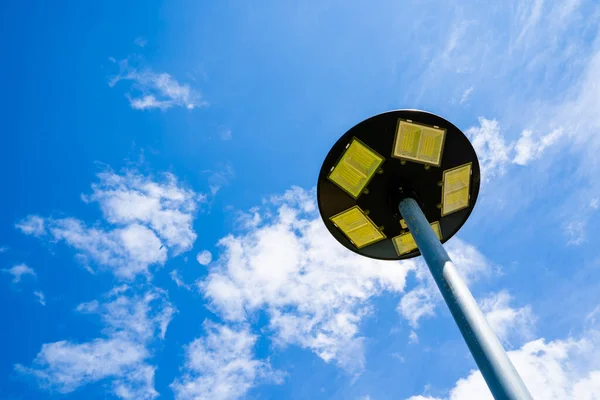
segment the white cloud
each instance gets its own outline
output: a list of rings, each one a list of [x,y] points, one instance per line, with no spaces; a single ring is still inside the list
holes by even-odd
[[[484,313],[487,320],[494,331],[501,341],[506,345],[510,345],[514,341],[525,339],[527,340],[533,338],[533,328],[535,324],[535,319],[530,306],[526,306],[516,309],[509,306],[512,297],[506,290],[493,294],[487,298],[483,299],[480,304],[481,308]]]
[[[126,286],[121,286],[112,290],[103,302],[94,301],[81,304],[76,308],[80,312],[100,315],[105,324],[103,331],[104,337],[81,343],[62,341],[44,344],[30,367],[17,364],[14,368],[19,372],[34,377],[42,388],[57,391],[63,394],[69,393],[87,384],[108,379],[112,381],[113,392],[118,398],[148,400],[156,398],[158,394],[154,388],[154,367],[146,363],[152,355],[148,348],[157,338],[164,338],[167,327],[175,311],[167,299],[165,292],[158,289],[152,289],[140,294],[132,293],[133,289]]]
[[[0,253],[3,253],[9,250],[9,247],[7,246],[0,246]]]
[[[182,278],[178,270],[173,270],[170,272],[170,276],[173,281],[177,286],[177,287],[184,288],[188,290],[191,290],[191,286],[185,283]]]
[[[260,382],[267,382],[282,383],[282,374],[271,369],[268,361],[254,359],[254,349],[257,337],[250,333],[246,325],[235,329],[222,325],[207,322],[203,325],[208,333],[206,337],[199,338],[190,343],[186,348],[185,374],[174,381],[171,386],[177,400],[199,400],[203,399],[218,400],[230,400],[237,399],[245,395],[251,387]]]
[[[599,208],[600,206],[600,198],[597,197],[590,200],[589,206],[593,209],[595,210]]]
[[[43,229],[20,229],[25,233],[38,236],[47,235],[52,241],[64,241],[78,251],[78,259],[87,267],[93,263],[109,269],[118,277],[124,279],[131,279],[140,274],[149,276],[149,265],[163,265],[168,255],[168,248],[175,255],[190,249],[197,238],[192,226],[198,202],[203,201],[204,197],[180,185],[172,174],[164,174],[161,180],[154,180],[150,177],[143,176],[136,171],[126,171],[121,175],[109,171],[98,174],[99,182],[92,185],[93,193],[82,198],[87,202],[97,202],[102,210],[105,221],[114,227],[107,229],[100,226],[89,227],[81,221],[73,218],[42,218],[38,216],[29,216],[16,226],[31,226],[31,221],[35,221],[34,225]]]
[[[37,379],[42,387],[46,389],[55,389],[61,393],[69,393],[86,384],[104,379],[111,376],[124,374],[131,368],[145,359],[148,355],[144,347],[119,338],[110,339],[96,339],[90,342],[78,344],[67,341],[60,341],[43,345],[34,362],[36,367],[28,368],[18,364],[16,370],[22,373],[31,375]]]
[[[517,350],[509,352],[509,356],[534,398],[548,400],[578,399],[585,400],[592,400],[597,399],[600,392],[600,354],[598,350],[600,343],[600,331],[589,331],[580,339],[569,338],[564,340],[547,341],[543,339],[535,340],[527,343]],[[493,400],[480,372],[476,370],[471,372],[468,377],[459,380],[449,392],[448,400],[470,399]],[[412,400],[420,397],[411,397]]]
[[[465,132],[471,141],[476,151],[479,161],[481,169],[482,181],[486,182],[495,177],[504,174],[507,166],[511,164],[515,164],[523,166],[541,157],[546,150],[557,142],[563,135],[563,131],[559,129],[554,130],[550,133],[546,135],[537,135],[531,130],[524,130],[516,141],[508,142],[508,144],[500,130],[499,121],[479,118],[479,126],[470,128]]]
[[[137,93],[135,95],[127,94],[132,108],[141,110],[157,108],[163,110],[176,106],[184,107],[190,110],[199,107],[207,105],[201,98],[200,94],[195,91],[187,84],[181,84],[168,73],[155,73],[150,68],[138,69],[130,65],[129,60],[120,60],[119,65],[120,73],[110,79],[109,86],[114,87],[119,81],[130,81],[132,90]]]
[[[167,252],[160,240],[152,230],[139,224],[134,224],[121,228],[107,231],[100,229],[86,227],[81,221],[71,218],[57,220],[47,219],[50,234],[54,240],[62,240],[79,251],[79,260],[87,265],[91,261],[105,268],[109,267],[117,277],[130,280],[139,274],[149,275],[148,267],[153,264],[163,265],[167,258]]]
[[[93,193],[86,200],[98,202],[107,221],[118,225],[138,223],[145,224],[157,233],[167,247],[171,248],[178,254],[191,248],[196,238],[192,225],[194,216],[198,203],[205,200],[205,196],[197,194],[193,191],[182,186],[174,175],[169,173],[163,174],[161,181],[154,181],[149,177],[145,177],[134,171],[127,171],[122,175],[110,171],[98,174],[99,182],[92,185]]]
[[[419,339],[417,334],[415,331],[411,331],[409,337],[409,343],[413,344],[417,344],[419,341]]]
[[[146,109],[157,108],[163,110],[165,110],[171,107],[170,103],[158,100],[154,95],[146,95],[139,98],[134,98],[128,97],[132,108],[138,110],[142,110]]]
[[[597,305],[594,310],[587,315],[585,320],[586,324],[587,325],[592,327],[599,326],[600,324],[600,313],[600,305]]]
[[[238,215],[237,222],[240,227],[244,229],[252,229],[258,227],[263,221],[263,216],[259,213],[260,209],[257,207],[253,207],[247,212],[240,212]]]
[[[436,302],[434,300],[436,288],[429,286],[418,286],[418,287],[406,293],[402,298],[398,306],[398,310],[403,317],[407,319],[413,328],[417,328],[420,319],[424,317],[433,317],[435,313]]]
[[[207,278],[199,283],[212,308],[229,321],[244,321],[261,308],[267,311],[272,339],[279,345],[295,344],[310,349],[327,362],[334,361],[350,371],[361,371],[364,362],[363,341],[358,332],[360,323],[372,310],[369,300],[387,290],[397,293],[403,292],[407,273],[415,267],[413,262],[385,262],[362,258],[339,245],[326,230],[316,211],[313,192],[294,187],[282,196],[273,196],[262,209],[254,209],[252,219],[255,223],[248,232],[236,236],[230,235],[219,241],[223,251],[218,261],[212,263]]]
[[[197,253],[196,259],[199,264],[204,266],[209,265],[212,260],[212,256],[211,252],[207,250],[200,251],[202,252]]]
[[[511,145],[507,145],[503,136],[500,132],[499,123],[495,120],[490,120],[483,118],[479,119],[480,127],[470,127],[465,133],[470,139],[476,151],[480,164],[482,177],[482,181],[487,181],[495,176],[504,172],[505,166],[510,160]]]
[[[31,268],[24,264],[20,264],[12,267],[8,269],[2,269],[3,272],[10,274],[13,276],[12,282],[16,284],[20,282],[23,276],[29,275],[33,277],[37,277],[35,271]]]
[[[15,227],[25,234],[34,236],[39,237],[45,234],[45,230],[44,219],[38,216],[34,215],[30,215],[15,225]]]
[[[460,100],[460,104],[463,104],[468,101],[473,91],[473,87],[471,86],[463,92],[463,93]]]
[[[513,162],[519,165],[526,165],[531,161],[539,158],[547,148],[555,144],[562,135],[563,134],[561,130],[555,130],[547,135],[543,136],[537,140],[532,137],[533,133],[531,130],[525,130],[515,145],[516,154],[513,160]]]
[[[45,297],[42,291],[36,291],[33,293],[36,298],[37,298],[39,303],[43,306],[47,305],[46,304]]]

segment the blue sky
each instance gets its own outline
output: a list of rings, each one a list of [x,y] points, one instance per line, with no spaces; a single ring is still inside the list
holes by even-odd
[[[475,212],[459,234],[446,245],[535,399],[598,399],[600,376],[600,259],[595,229],[600,220],[600,108],[600,7],[595,0],[478,2],[418,1],[195,2],[167,2],[3,2],[0,6],[2,115],[0,253],[0,399],[224,399],[321,398],[368,400],[399,399],[423,400],[491,398],[421,259],[398,263],[357,258],[330,238],[316,213],[314,188],[320,165],[331,145],[350,127],[373,114],[397,108],[420,108],[446,117],[466,132],[478,152],[484,180]]]

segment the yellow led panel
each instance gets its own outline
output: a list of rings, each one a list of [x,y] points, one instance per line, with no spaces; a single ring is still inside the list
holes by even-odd
[[[346,192],[356,199],[361,194],[368,183],[383,162],[384,158],[354,137],[344,153],[340,160],[332,170],[328,178]]]
[[[411,233],[405,233],[400,235],[393,238],[392,241],[394,245],[398,255],[402,255],[410,252],[418,248]],[[430,224],[431,227],[438,238],[441,242],[441,231],[439,223],[437,221]]]
[[[431,223],[430,225],[432,228],[434,232],[440,241],[442,240],[441,234],[441,230],[440,225],[438,221]]]
[[[398,120],[397,128],[392,157],[409,160],[429,165],[438,166],[441,164],[441,160],[446,130],[439,128],[415,123],[411,121]]]
[[[469,199],[471,171],[472,164],[470,163],[448,170],[443,172],[443,181],[442,208],[441,215],[444,216],[463,209],[469,206]]]
[[[416,249],[417,247],[416,243],[411,233],[405,233],[400,235],[393,238],[392,240],[398,255],[402,255],[410,252]]]
[[[345,234],[348,238],[357,248],[361,248],[379,241],[386,238],[385,234],[383,234],[368,216],[364,214],[364,213],[359,206],[354,206],[349,209],[329,218],[333,224]]]

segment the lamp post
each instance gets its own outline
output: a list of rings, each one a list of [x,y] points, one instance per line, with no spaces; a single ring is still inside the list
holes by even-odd
[[[319,211],[329,232],[345,247],[363,256],[384,260],[403,260],[422,255],[446,303],[495,400],[530,400],[531,396],[469,290],[442,245],[460,229],[470,215],[478,196],[480,181],[479,165],[475,151],[466,136],[450,122],[434,114],[416,110],[398,110],[377,115],[358,124],[343,135],[331,149],[322,166],[317,187]]]

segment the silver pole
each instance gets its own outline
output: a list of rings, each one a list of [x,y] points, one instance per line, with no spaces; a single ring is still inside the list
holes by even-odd
[[[460,330],[462,335],[476,362],[495,400],[531,400],[532,398],[524,383],[508,357],[500,342],[488,323],[473,297],[441,243],[431,228],[429,223],[415,200],[407,198],[399,202],[399,210],[408,227],[440,290]]]

